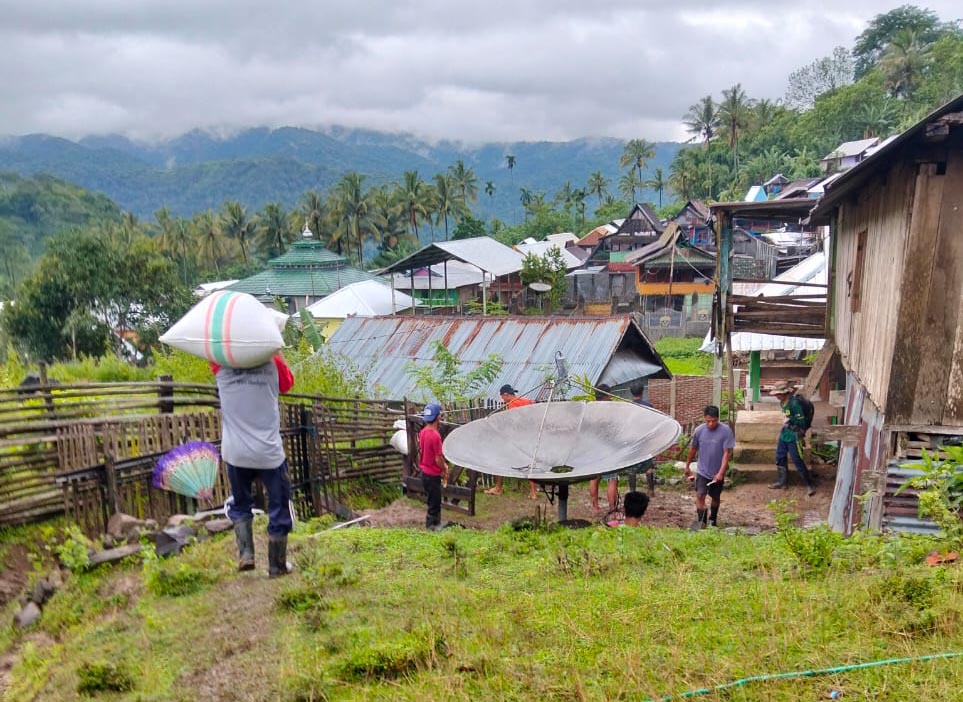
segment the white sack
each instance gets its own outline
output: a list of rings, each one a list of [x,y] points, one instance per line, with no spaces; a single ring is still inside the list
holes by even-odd
[[[408,456],[408,447],[407,432],[404,430],[399,430],[393,434],[389,442],[397,451],[404,455]]]
[[[225,366],[237,368],[250,368],[264,364],[285,345],[280,332],[278,314],[268,309],[249,294],[230,291],[217,291],[202,300],[191,309],[160,338],[161,342],[195,356]]]

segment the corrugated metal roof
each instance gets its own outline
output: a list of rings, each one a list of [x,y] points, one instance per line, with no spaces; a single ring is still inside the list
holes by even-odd
[[[644,377],[671,377],[654,348],[629,315],[602,318],[450,317],[402,315],[393,317],[348,318],[334,333],[326,346],[330,350],[342,355],[365,372],[368,384],[367,393],[397,400],[407,397],[427,401],[405,370],[409,362],[420,364],[431,363],[435,341],[441,341],[460,360],[462,372],[476,368],[494,353],[503,359],[502,372],[482,394],[497,399],[497,390],[503,383],[510,383],[524,394],[538,388],[554,373],[556,351],[563,354],[570,375],[588,378],[594,385],[603,382],[616,384]]]
[[[922,475],[922,471],[907,466],[914,463],[919,463],[919,459],[904,460],[894,459],[888,463],[882,522],[884,529],[895,532],[934,535],[940,531],[939,527],[930,519],[918,517],[918,500],[915,490],[905,490],[898,495],[894,494],[906,480]]]
[[[523,257],[520,253],[488,236],[480,236],[461,240],[432,243],[380,271],[384,273],[405,271],[430,266],[454,259],[474,266],[497,277],[521,271]]]
[[[582,265],[582,260],[575,256],[566,248],[555,242],[549,241],[544,241],[540,242],[521,242],[515,246],[515,250],[524,255],[530,254],[539,257],[544,257],[553,247],[559,251],[567,270],[572,270]]]
[[[879,139],[875,137],[866,139],[847,142],[841,144],[835,149],[824,157],[823,161],[855,156],[878,144]]]
[[[273,268],[300,267],[325,267],[348,266],[348,258],[331,251],[321,242],[317,240],[308,240],[302,239],[292,243],[288,250],[280,256],[270,260],[267,264]]]

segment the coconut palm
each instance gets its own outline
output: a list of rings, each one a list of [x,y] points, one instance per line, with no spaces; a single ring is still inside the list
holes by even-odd
[[[704,146],[708,147],[710,141],[716,136],[719,126],[719,117],[716,104],[711,95],[707,95],[691,106],[683,119],[686,130],[691,134],[693,139],[699,139],[703,141]]]
[[[527,222],[529,207],[533,199],[533,195],[531,191],[525,188],[520,188],[520,195],[519,199],[523,209],[525,220]]]
[[[920,37],[920,33],[912,29],[904,29],[894,36],[884,51],[880,60],[879,66],[884,78],[884,82],[892,97],[901,98],[909,98],[914,93],[918,83],[927,66],[930,48]]]
[[[327,207],[323,196],[318,192],[309,190],[302,195],[298,211],[301,216],[298,219],[303,221],[308,227],[322,242],[326,240],[322,232],[325,228],[325,221],[327,214]]]
[[[336,185],[332,194],[334,202],[333,208],[338,225],[338,249],[340,254],[342,249],[341,240],[346,240],[347,246],[356,246],[358,265],[363,268],[364,263],[363,250],[364,239],[371,233],[366,229],[370,203],[363,187],[365,176],[355,172],[349,172],[342,177]]]
[[[245,209],[237,200],[225,202],[221,217],[222,231],[226,237],[237,242],[241,253],[242,260],[246,265],[248,261],[247,249],[250,241],[256,230],[256,222],[249,218]]]
[[[895,129],[899,122],[899,110],[894,101],[885,98],[878,100],[868,101],[860,105],[854,119],[862,131],[863,138],[882,137]]]
[[[605,194],[609,184],[609,180],[605,178],[601,171],[596,171],[590,175],[587,184],[588,192],[597,195],[599,202],[599,207],[601,207],[603,199],[603,195]]]
[[[555,194],[554,201],[557,204],[561,204],[564,210],[569,214],[574,202],[573,197],[574,189],[570,180],[567,180],[559,191]]]
[[[453,183],[460,194],[462,202],[467,206],[469,202],[476,202],[478,189],[477,184],[477,178],[474,172],[470,167],[466,167],[463,161],[459,158],[454,165],[449,167],[449,173]]]
[[[493,209],[493,201],[496,190],[496,186],[494,185],[493,181],[489,180],[485,182],[484,191],[490,199],[490,204]]]
[[[279,202],[267,203],[258,217],[258,228],[257,243],[259,251],[264,258],[273,258],[282,254],[294,239],[295,233],[290,226],[290,219]]]
[[[671,165],[668,184],[682,200],[691,200],[693,189],[698,177],[696,161],[686,149],[677,154]]]
[[[733,155],[733,169],[738,172],[738,145],[739,139],[749,120],[750,109],[752,104],[738,82],[737,84],[722,92],[722,100],[719,105],[719,118],[722,130]]]
[[[219,261],[223,254],[224,247],[223,238],[218,222],[212,212],[209,210],[205,212],[195,214],[191,222],[194,238],[198,243],[197,249],[202,253],[202,260],[213,267],[217,276],[220,276]]]
[[[516,164],[516,157],[512,154],[507,154],[505,158],[506,158],[506,165],[509,170],[511,178],[511,188],[514,192],[514,168]],[[513,219],[517,225],[517,213],[513,203]]]
[[[619,181],[618,186],[619,192],[633,203],[636,203],[636,191],[639,186],[639,184],[630,170],[630,172],[623,174]]]
[[[467,206],[459,196],[456,184],[449,174],[437,174],[434,179],[435,200],[434,198],[436,223],[440,224],[444,221],[445,231],[445,241],[449,241],[449,217],[460,217],[467,213]]]
[[[643,181],[642,176],[642,172],[647,164],[648,160],[654,158],[655,154],[655,145],[643,139],[633,139],[626,143],[623,148],[623,152],[620,158],[620,165],[624,167],[628,167],[636,169],[638,174],[638,181],[640,188]]]
[[[645,182],[646,187],[650,188],[658,192],[659,200],[659,207],[661,210],[663,192],[667,184],[661,168],[656,168],[653,173],[653,177]]]
[[[589,194],[587,190],[583,188],[578,188],[572,192],[572,199],[577,218],[578,228],[580,229],[584,226],[585,220],[585,213],[586,205],[585,201]]]
[[[418,240],[418,222],[429,218],[429,210],[431,206],[432,198],[429,185],[420,178],[417,171],[404,171],[403,180],[399,189],[398,198],[406,217],[409,233],[413,234],[414,238]]]
[[[370,194],[371,204],[369,222],[370,228],[374,235],[374,239],[380,243],[379,247],[382,252],[393,250],[403,241],[407,232],[407,220],[405,212],[399,200],[400,190],[393,192],[385,185],[372,190]]]

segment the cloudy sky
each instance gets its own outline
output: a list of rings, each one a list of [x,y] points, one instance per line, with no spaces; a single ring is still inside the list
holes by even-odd
[[[465,141],[560,140],[592,135],[661,140],[681,138],[680,116],[700,97],[740,82],[751,97],[781,98],[790,71],[828,53],[837,45],[849,47],[869,19],[900,4],[899,0],[811,0],[807,3],[683,0],[301,0],[0,0],[0,134],[51,133],[69,137],[116,132],[147,140],[173,136],[197,127],[228,132],[251,126],[322,126],[336,124]],[[961,15],[958,0],[930,0],[924,4],[947,20]]]

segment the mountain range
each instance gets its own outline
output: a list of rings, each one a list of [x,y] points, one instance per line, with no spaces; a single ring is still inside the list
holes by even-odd
[[[472,146],[451,142],[430,143],[409,135],[336,127],[321,131],[287,127],[249,129],[226,137],[198,130],[158,143],[140,143],[119,135],[91,136],[75,141],[44,134],[0,138],[0,170],[24,175],[49,174],[111,198],[125,210],[147,219],[165,205],[175,215],[186,217],[203,210],[220,208],[226,200],[237,200],[254,211],[275,200],[292,209],[306,190],[326,191],[344,174],[353,170],[366,175],[366,186],[400,180],[404,171],[415,170],[427,181],[460,159],[476,173],[480,195],[472,210],[481,218],[495,216],[511,224],[521,218],[520,189],[546,193],[548,200],[569,180],[574,188],[583,187],[593,171],[601,171],[611,182],[609,188],[614,194],[623,170],[618,164],[625,142],[611,138],[587,138],[564,142],[491,143]],[[682,145],[658,142],[644,178],[660,167],[667,178],[671,161]],[[485,182],[491,180],[496,192],[491,199],[484,193]],[[506,155],[515,155],[515,169],[507,169]],[[645,192],[641,199],[658,202],[657,193]]]

